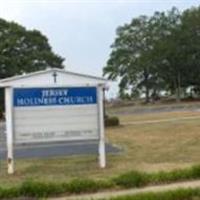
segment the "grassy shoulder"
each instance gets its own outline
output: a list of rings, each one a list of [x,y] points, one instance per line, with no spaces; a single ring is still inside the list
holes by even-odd
[[[85,193],[91,193],[110,189],[114,190],[115,189],[134,188],[138,188],[151,185],[165,184],[167,183],[187,180],[191,180],[200,179],[200,166],[195,166],[189,169],[179,170],[174,170],[170,172],[145,173],[134,171],[129,172],[115,177],[111,179],[103,180],[81,179],[77,179],[60,183],[30,180],[24,181],[22,184],[10,187],[0,187],[0,199],[6,198],[6,199],[10,198],[19,197],[44,197],[57,196],[63,194],[67,195]]]

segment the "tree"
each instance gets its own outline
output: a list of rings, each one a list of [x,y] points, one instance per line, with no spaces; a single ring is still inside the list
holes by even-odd
[[[158,39],[154,47],[154,52],[155,58],[157,61],[156,68],[157,74],[158,72],[158,77],[164,81],[165,89],[166,90],[170,90],[172,94],[176,93],[177,101],[181,100],[180,99],[181,87],[183,87],[184,82],[183,80],[185,76],[186,71],[185,70],[184,60],[183,58],[184,56],[182,51],[185,48],[183,42],[182,43],[183,38],[181,38],[180,34],[182,30],[181,27],[181,15],[179,11],[175,8],[172,8],[167,14],[163,13],[164,19],[162,16],[160,19],[162,25],[160,28],[161,32],[161,36],[159,40]]]
[[[0,18],[0,79],[12,76],[19,74],[41,70],[51,67],[63,68],[63,63],[64,59],[53,52],[51,47],[48,42],[48,39],[37,30],[28,30],[22,26],[19,25],[13,22],[8,22]],[[3,106],[4,97],[3,90],[0,90],[0,105]]]
[[[121,94],[123,90],[137,90],[141,91],[145,90],[146,102],[148,102],[151,96],[156,98],[161,90],[171,91],[172,94],[176,94],[177,100],[178,102],[181,97],[181,90],[186,90],[187,87],[192,86],[196,87],[200,85],[200,80],[198,75],[200,71],[200,8],[193,8],[181,13],[175,7],[167,12],[155,12],[153,16],[141,16],[132,20],[132,22],[117,29],[117,36],[114,43],[111,47],[112,51],[106,66],[104,68],[104,75],[107,75],[109,79],[115,79],[119,77],[120,82],[119,85]]]
[[[165,35],[157,44],[155,51],[161,53],[156,55],[159,61],[159,66],[157,69],[160,77],[165,81],[165,84],[174,94],[175,92],[177,101],[180,101],[181,97],[181,93],[189,87],[194,87],[198,88],[200,84],[199,78],[200,70],[200,11],[200,8],[192,8],[180,13],[176,9],[172,9],[168,16],[169,26],[169,34]]]
[[[54,67],[63,68],[62,64],[64,60],[63,58],[59,56],[52,52],[52,49],[48,42],[48,39],[37,30],[28,30],[22,26],[19,25],[13,22],[8,22],[0,18],[0,78],[4,78],[18,74],[35,71],[45,69],[48,67]]]
[[[181,22],[182,27],[182,31],[181,36],[183,40],[185,46],[184,53],[184,64],[187,65],[187,75],[186,84],[193,87],[198,88],[200,87],[200,80],[199,76],[200,72],[200,7],[195,7],[197,8],[192,8],[185,11],[184,11],[181,19],[182,23]]]
[[[131,87],[137,88],[140,83],[143,82],[142,86],[144,85],[146,88],[146,101],[149,101],[149,89],[148,85],[149,71],[148,67],[141,64],[139,59],[141,54],[144,49],[148,48],[146,44],[145,36],[145,28],[148,22],[147,16],[142,16],[132,20],[131,24],[127,24],[117,29],[117,37],[114,43],[111,47],[112,51],[106,67],[104,67],[104,75],[109,74],[108,78],[113,79],[117,78],[119,76],[121,80],[119,85],[120,89],[120,93],[123,93],[123,91]]]
[[[133,19],[131,23],[118,28],[117,31],[117,36],[113,45],[111,46],[112,50],[111,54],[106,66],[104,68],[104,75],[107,75],[109,79],[115,79],[120,76],[120,84],[119,82],[120,91],[129,89],[133,91],[138,89],[145,92],[146,102],[149,102],[151,93],[155,94],[160,88],[157,86],[162,86],[162,80],[158,76],[157,69],[157,59],[155,54],[154,47],[157,41],[161,39],[163,33],[165,33],[167,23],[162,23],[166,21],[166,16],[162,13],[156,12],[153,17],[142,16]]]

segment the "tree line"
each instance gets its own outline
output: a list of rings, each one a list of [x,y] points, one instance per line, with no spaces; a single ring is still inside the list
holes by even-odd
[[[200,7],[194,7],[181,12],[177,8],[173,7],[172,9],[166,12],[156,12],[151,16],[147,16],[143,15],[133,19],[131,22],[117,28],[115,41],[111,46],[112,50],[106,65],[103,70],[104,75],[110,79],[119,81],[119,94],[121,98],[127,97],[127,93],[133,98],[145,94],[146,103],[148,102],[153,98],[159,97],[162,92],[164,92],[170,95],[174,95],[179,102],[181,98],[189,89],[196,95],[200,95]]]

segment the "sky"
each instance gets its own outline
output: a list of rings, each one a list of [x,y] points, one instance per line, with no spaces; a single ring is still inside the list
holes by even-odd
[[[200,0],[0,0],[0,17],[10,21],[14,21],[24,26],[28,29],[37,29],[47,36],[50,44],[55,52],[65,58],[65,68],[70,71],[99,76],[102,76],[102,69],[109,57],[111,50],[110,46],[114,41],[116,28],[131,21],[131,19],[140,15],[150,15],[157,11],[166,11],[175,6],[181,10],[200,5]],[[115,97],[117,89],[115,83],[110,83],[110,88],[109,97]]]

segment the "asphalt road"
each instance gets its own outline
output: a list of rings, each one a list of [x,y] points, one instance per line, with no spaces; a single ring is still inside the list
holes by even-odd
[[[14,157],[17,158],[45,158],[61,156],[82,155],[88,155],[97,154],[98,152],[98,143],[96,142],[68,142],[66,143],[60,143],[42,144],[36,145],[32,144],[30,145],[25,145],[15,146],[14,151]],[[109,144],[106,144],[106,152],[109,153],[117,153],[121,150]],[[0,149],[0,159],[6,159],[6,156],[7,152],[5,147],[1,148]]]

